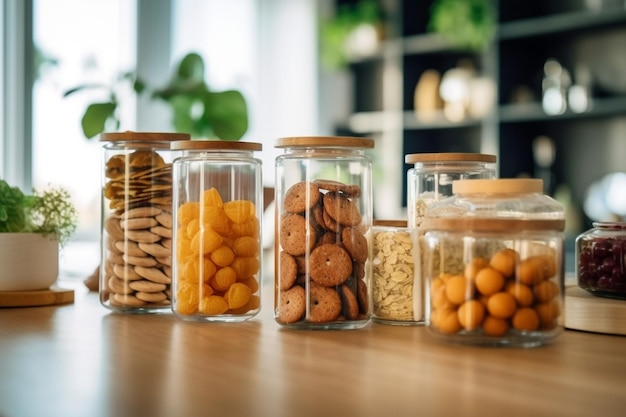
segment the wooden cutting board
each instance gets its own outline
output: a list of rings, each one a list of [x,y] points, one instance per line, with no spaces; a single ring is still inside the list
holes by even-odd
[[[565,292],[565,327],[570,329],[601,333],[620,335],[626,335],[626,300],[622,300],[606,298],[595,296],[576,286],[568,286]]]
[[[44,306],[74,303],[74,290],[61,288],[54,286],[48,289],[32,291],[0,291],[0,307],[21,307]]]

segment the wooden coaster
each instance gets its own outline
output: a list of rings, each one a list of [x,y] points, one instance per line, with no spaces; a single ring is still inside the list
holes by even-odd
[[[622,300],[606,298],[595,296],[576,286],[571,286],[566,288],[565,295],[565,327],[571,329],[600,333],[614,334],[619,335],[626,335],[626,300]]]
[[[0,291],[0,307],[21,307],[44,306],[74,303],[74,290],[68,289],[63,289],[54,286],[48,289],[33,291]]]

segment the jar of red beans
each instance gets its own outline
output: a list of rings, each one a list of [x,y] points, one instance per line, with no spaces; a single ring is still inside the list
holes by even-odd
[[[425,270],[423,274],[427,281],[426,319],[429,332],[447,341],[483,345],[533,347],[549,341],[562,332],[564,269],[564,209],[562,205],[543,193],[543,182],[539,179],[479,179],[454,181],[453,196],[435,203],[427,209],[423,226],[425,231],[424,246]]]
[[[577,283],[579,287],[594,295],[613,298],[626,299],[626,222],[594,222],[591,228],[577,237],[576,244],[576,267]]]

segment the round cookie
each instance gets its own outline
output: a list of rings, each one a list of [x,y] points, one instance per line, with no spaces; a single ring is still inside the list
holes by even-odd
[[[367,240],[363,234],[356,228],[350,227],[345,227],[342,232],[342,241],[347,250],[355,261],[361,263],[366,262],[368,255],[368,245]]]
[[[311,253],[309,259],[309,271],[311,279],[320,285],[330,287],[342,284],[352,274],[352,262],[350,256],[345,249],[337,245],[329,244],[324,244],[315,248]]]
[[[280,255],[280,259],[279,286],[280,290],[287,290],[293,286],[296,280],[298,271],[298,267],[295,258],[291,255],[284,251],[281,251],[279,257]]]
[[[358,302],[357,298],[350,288],[346,285],[341,285],[339,291],[341,296],[342,302],[342,313],[347,319],[352,320],[357,319],[360,311]]]
[[[344,193],[348,197],[359,197],[361,193],[361,190],[359,186],[355,184],[345,184],[341,182],[333,180],[325,179],[318,179],[313,181],[320,189],[329,191],[334,192],[340,192]]]
[[[330,215],[326,210],[323,210],[323,221],[324,229],[335,233],[339,233],[340,231],[340,226]]]
[[[341,299],[335,288],[323,287],[316,285],[312,285],[310,288],[310,307],[309,320],[312,322],[321,323],[333,321],[338,317],[342,309]]]
[[[293,323],[301,319],[306,310],[306,296],[304,288],[299,286],[294,286],[288,290],[280,292],[279,296],[280,298],[277,318],[279,322],[288,324],[289,323]]]
[[[320,193],[319,188],[315,183],[303,181],[295,184],[290,187],[285,194],[283,203],[286,211],[292,213],[301,213],[317,204],[320,198]]]
[[[323,202],[325,211],[339,224],[345,226],[355,226],[361,223],[361,215],[357,206],[348,198],[342,194],[334,192],[329,192],[324,195]]]
[[[302,255],[314,245],[317,240],[317,233],[314,227],[309,227],[305,218],[297,214],[291,214],[282,218],[280,227],[279,240],[282,247],[286,252],[294,256]]]

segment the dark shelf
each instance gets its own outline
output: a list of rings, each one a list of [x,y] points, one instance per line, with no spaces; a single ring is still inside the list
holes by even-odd
[[[499,106],[499,121],[502,123],[510,123],[529,122],[557,120],[569,120],[573,118],[586,118],[601,117],[617,115],[626,115],[626,97],[611,98],[593,99],[590,107],[587,111],[579,113],[568,110],[562,114],[558,115],[549,115],[545,113],[540,103],[516,104]]]
[[[557,14],[511,22],[501,23],[498,27],[497,38],[501,40],[509,40],[530,37],[535,37],[540,36],[593,28],[604,27],[626,23],[626,9],[624,10],[616,10],[597,12],[586,11]]]

